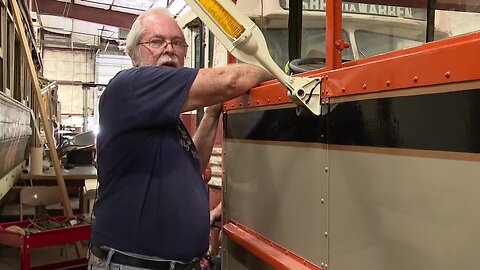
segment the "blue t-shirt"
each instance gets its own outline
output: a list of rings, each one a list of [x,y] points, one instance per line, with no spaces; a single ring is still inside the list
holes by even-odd
[[[92,226],[91,244],[98,246],[108,246],[122,251],[174,260],[188,261],[201,256],[208,250],[209,226],[209,215],[208,192],[201,178],[199,161],[195,147],[189,135],[179,118],[185,98],[198,72],[197,69],[184,68],[178,69],[166,67],[140,67],[119,72],[110,82],[100,100],[100,130],[97,140],[97,157],[99,180],[99,198],[95,205],[96,220]]]

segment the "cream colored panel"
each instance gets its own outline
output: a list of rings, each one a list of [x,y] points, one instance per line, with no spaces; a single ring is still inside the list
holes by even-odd
[[[330,193],[330,220],[329,252],[330,260],[329,269],[338,270],[364,269],[373,270],[387,270],[423,269],[425,270],[478,269],[480,262],[480,214],[480,166],[478,162],[370,153],[347,151],[330,151],[331,168]]]
[[[274,242],[319,265],[327,260],[327,239],[325,235],[327,228],[327,200],[328,178],[325,170],[327,154],[323,144],[312,147],[261,144],[251,141],[236,141],[226,140],[224,147],[226,153],[224,157],[225,174],[224,193],[225,220],[233,219],[239,222]],[[258,269],[245,266],[250,264],[254,259],[240,252],[229,244],[227,250],[226,262],[228,269]],[[321,203],[322,197],[326,203]]]
[[[81,85],[58,85],[58,98],[61,104],[61,114],[83,114],[83,91]]]
[[[62,50],[44,49],[44,77],[52,81],[69,81],[92,82],[94,81],[94,62],[95,60],[92,56],[92,52],[87,50],[83,51],[79,50],[74,50],[70,51],[66,50]]]

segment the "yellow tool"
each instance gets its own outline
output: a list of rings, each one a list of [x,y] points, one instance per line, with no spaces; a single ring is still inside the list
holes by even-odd
[[[269,54],[267,45],[264,36],[256,24],[247,16],[241,12],[235,4],[229,0],[185,0],[195,13],[207,26],[232,55],[241,61],[247,63],[254,64],[267,70],[271,73],[288,89],[290,98],[298,105],[307,107],[310,111],[316,115],[321,114],[320,97],[320,87],[321,78],[292,77],[285,74],[276,64]]]

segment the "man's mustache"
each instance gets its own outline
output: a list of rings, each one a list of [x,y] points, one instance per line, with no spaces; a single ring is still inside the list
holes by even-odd
[[[160,57],[157,62],[157,66],[172,66],[179,67],[179,62],[177,57],[175,56],[177,55],[168,55],[167,54],[160,56]]]

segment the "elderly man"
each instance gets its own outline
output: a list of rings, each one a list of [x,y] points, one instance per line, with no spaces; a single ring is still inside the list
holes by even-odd
[[[140,15],[135,22],[127,39],[126,49],[135,67],[119,72],[110,82],[100,100],[100,132],[97,140],[99,183],[99,197],[94,208],[96,219],[92,226],[90,269],[200,269],[198,261],[208,249],[209,233],[209,214],[208,193],[201,176],[208,163],[212,149],[221,107],[217,104],[243,94],[261,82],[272,78],[270,74],[258,67],[244,64],[237,64],[219,68],[195,69],[183,67],[187,47],[182,31],[165,9],[153,8]],[[204,107],[209,106],[199,127],[192,140],[179,118],[180,113]]]

